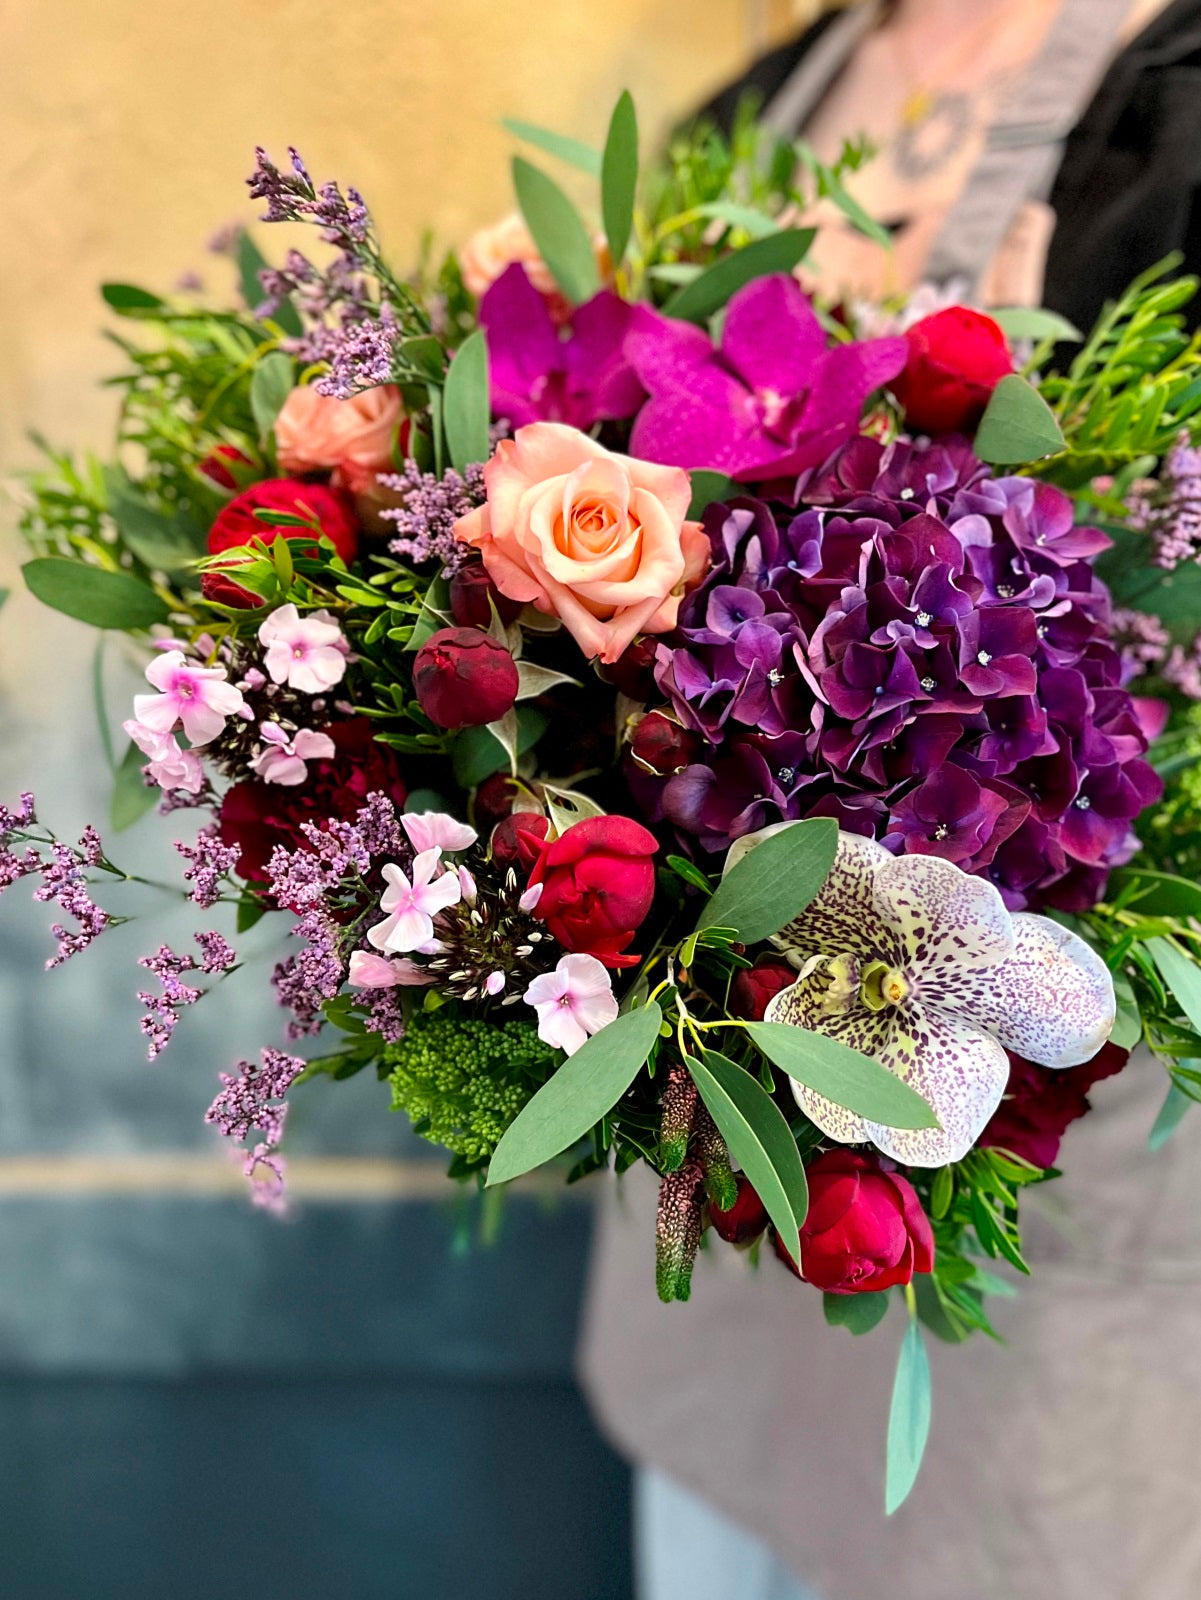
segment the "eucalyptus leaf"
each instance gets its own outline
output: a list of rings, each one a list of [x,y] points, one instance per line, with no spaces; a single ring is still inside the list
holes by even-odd
[[[919,1324],[911,1320],[902,1342],[891,1402],[887,1439],[885,1504],[886,1514],[891,1516],[908,1497],[919,1471],[929,1432],[931,1409],[930,1369]]]
[[[520,157],[513,158],[513,180],[519,205],[534,241],[550,272],[568,300],[575,305],[590,298],[599,289],[599,278],[593,242],[577,210],[564,192],[549,176]]]
[[[154,806],[161,797],[159,787],[145,784],[142,774],[147,758],[136,745],[130,742],[121,762],[115,771],[110,810],[110,824],[113,832],[120,832],[129,827]]]
[[[106,508],[116,524],[125,546],[151,570],[172,574],[183,571],[205,553],[204,539],[196,525],[179,516],[159,511],[140,495],[123,469],[109,466],[105,471]]]
[[[1026,379],[1016,374],[1009,374],[1001,379],[993,391],[977,430],[973,447],[977,457],[990,464],[1021,464],[1038,460],[1065,449],[1065,440],[1058,422],[1044,399]]]
[[[585,143],[519,119],[503,118],[501,126],[520,139],[571,165],[599,180],[602,170],[602,153]]]
[[[568,675],[524,659],[517,662],[519,685],[517,698],[519,701],[536,697],[557,686],[568,685],[579,687],[579,681]]]
[[[1201,917],[1201,886],[1192,881],[1171,873],[1137,867],[1117,868],[1110,876],[1105,899],[1112,901],[1125,891],[1131,891],[1126,903],[1132,911],[1154,917]]]
[[[663,307],[666,314],[681,320],[703,323],[726,303],[736,291],[757,278],[774,273],[791,273],[807,253],[815,236],[814,228],[780,230],[764,238],[756,240],[720,259],[676,292]]]
[[[294,366],[291,358],[283,352],[276,350],[268,353],[257,363],[252,374],[249,397],[252,412],[261,440],[267,440],[271,435],[277,417],[294,386]]]
[[[780,231],[780,224],[774,219],[755,207],[727,201],[717,201],[698,206],[689,215],[710,218],[724,222],[749,234],[753,238],[767,237]]]
[[[838,828],[834,818],[815,818],[794,822],[759,841],[727,871],[698,919],[697,929],[716,926],[735,928],[743,943],[752,944],[768,938],[803,912],[828,877],[837,852]]]
[[[890,1297],[886,1290],[850,1294],[838,1294],[824,1293],[823,1306],[826,1323],[832,1326],[844,1326],[854,1335],[861,1335],[870,1331],[882,1321],[888,1310]]]
[[[763,1053],[786,1074],[838,1105],[869,1121],[893,1128],[907,1129],[938,1128],[937,1117],[925,1099],[877,1061],[825,1036],[790,1023],[749,1022],[746,1030]]]
[[[1148,1141],[1150,1151],[1156,1152],[1166,1144],[1176,1130],[1193,1101],[1191,1097],[1183,1092],[1176,1084],[1172,1083],[1150,1131]],[[1198,1063],[1189,1062],[1184,1064],[1195,1067]]]
[[[165,311],[167,306],[160,296],[133,285],[109,282],[102,285],[101,292],[103,298],[110,308],[122,315],[133,315]]]
[[[168,619],[169,609],[163,600],[146,584],[128,573],[110,571],[65,557],[49,556],[28,561],[21,569],[27,588],[38,599],[55,610],[96,627],[123,630],[141,630]]]
[[[102,632],[97,640],[93,654],[92,671],[92,698],[98,733],[107,766],[115,775],[117,763],[108,714],[104,681],[104,658],[105,636]]]
[[[1161,936],[1146,940],[1145,947],[1152,958],[1161,976],[1194,1029],[1201,1033],[1201,969],[1177,946]]]
[[[799,1230],[808,1209],[807,1181],[797,1145],[782,1113],[754,1076],[720,1053],[706,1050],[703,1062],[689,1056],[686,1063],[701,1096],[731,1155],[757,1193],[791,1258],[800,1265]]]
[[[555,1072],[519,1113],[499,1141],[489,1167],[486,1187],[508,1181],[550,1160],[572,1146],[603,1118],[627,1091],[654,1046],[663,1018],[658,1004],[652,1003],[624,1014],[595,1034]]]
[[[494,773],[508,767],[509,760],[504,747],[487,727],[466,728],[456,735],[451,750],[452,763],[455,779],[463,788],[473,788]],[[531,705],[523,705],[517,708],[517,752],[519,756],[533,747],[547,726],[547,719]]]
[[[1115,1023],[1110,1035],[1110,1042],[1120,1049],[1133,1050],[1142,1038],[1143,1026],[1139,1008],[1132,985],[1124,974],[1114,974],[1114,985],[1116,1005]]]
[[[992,310],[988,313],[1000,326],[1008,339],[1041,341],[1051,339],[1057,342],[1081,342],[1083,335],[1068,320],[1057,313],[1040,308],[1024,307],[1009,307]]]
[[[470,464],[486,462],[489,452],[490,389],[488,348],[483,330],[477,328],[456,351],[447,372],[443,397],[443,423],[451,464],[462,474]]]
[[[601,186],[602,215],[611,258],[615,267],[620,266],[625,256],[632,228],[639,162],[637,117],[633,100],[628,90],[621,94],[613,111],[602,159]]]

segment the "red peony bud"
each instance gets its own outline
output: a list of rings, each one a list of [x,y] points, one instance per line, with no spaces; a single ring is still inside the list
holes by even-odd
[[[566,951],[592,954],[606,966],[619,968],[636,965],[639,957],[624,952],[651,908],[656,883],[652,858],[659,845],[653,834],[629,817],[606,815],[584,819],[571,825],[557,840],[543,847],[529,881],[544,884],[536,912]]]
[[[653,638],[645,637],[634,641],[614,662],[603,669],[603,677],[620,692],[633,700],[645,703],[654,691],[654,668],[658,641]]]
[[[764,957],[749,969],[740,970],[732,980],[729,996],[729,1009],[732,1016],[745,1020],[761,1021],[768,1005],[777,993],[797,982],[797,972],[789,963],[780,958]]]
[[[714,1229],[723,1240],[736,1244],[749,1242],[760,1235],[768,1224],[768,1216],[761,1200],[745,1176],[737,1174],[737,1197],[733,1205],[726,1211],[710,1203],[710,1217]]]
[[[450,608],[455,621],[460,627],[475,627],[488,630],[492,619],[490,598],[502,622],[509,624],[516,620],[523,609],[521,602],[515,602],[500,593],[492,582],[481,559],[477,557],[467,561],[454,572],[449,581]]]
[[[647,714],[639,724],[630,743],[630,753],[642,769],[663,777],[674,775],[690,764],[699,749],[700,743],[699,737],[660,712],[656,711]]]
[[[316,523],[322,533],[330,538],[339,557],[349,564],[358,551],[359,527],[350,497],[342,491],[294,479],[273,479],[257,483],[235,496],[220,510],[210,529],[207,542],[210,555],[248,545],[254,538],[269,546],[282,530],[289,538],[302,531],[290,525],[283,528],[253,514],[257,511],[281,512]],[[210,571],[202,575],[201,586],[204,597],[241,610],[262,605],[262,600],[224,574],[236,570],[242,559],[231,554],[229,561],[222,564],[224,572]],[[315,546],[304,553],[317,554]]]
[[[907,429],[934,435],[974,430],[998,382],[1014,369],[1004,332],[992,318],[962,306],[953,306],[916,322],[905,334],[910,353],[902,374],[890,384],[896,398],[905,410]]]
[[[505,646],[478,628],[446,628],[435,632],[417,652],[413,670],[414,691],[422,709],[435,724],[446,729],[482,725],[500,720],[514,705],[519,687],[517,664]]]
[[[530,812],[514,812],[495,826],[491,836],[491,851],[493,860],[503,868],[512,867],[521,874],[528,874],[538,859],[549,830],[549,822],[546,816]]]

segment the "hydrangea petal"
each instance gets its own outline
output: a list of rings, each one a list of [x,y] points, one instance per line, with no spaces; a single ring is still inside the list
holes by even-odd
[[[915,975],[924,993],[928,982],[938,982],[942,974],[958,974],[963,969],[989,966],[1009,958],[1014,948],[1013,921],[994,885],[979,877],[970,875],[951,862],[935,856],[911,855],[888,860],[875,875],[876,920],[886,922],[902,944],[897,958]],[[956,1009],[969,1009],[957,1000]]]
[[[1046,1068],[1066,1069],[1091,1059],[1104,1044],[1114,1025],[1116,1006],[1112,976],[1095,950],[1079,937],[1046,917],[1019,913],[1012,918],[1016,943],[1014,954],[973,981],[971,975],[952,992],[955,1006],[997,1037],[1006,1048]]]
[[[877,1060],[928,1101],[942,1125],[936,1129],[903,1130],[865,1122],[866,1135],[882,1152],[909,1166],[936,1167],[960,1160],[968,1153],[1000,1102],[1008,1080],[1009,1060],[1000,1042],[974,1025],[975,1020],[940,1011],[931,1006],[908,1005],[891,1011],[884,1045],[871,1052]]]

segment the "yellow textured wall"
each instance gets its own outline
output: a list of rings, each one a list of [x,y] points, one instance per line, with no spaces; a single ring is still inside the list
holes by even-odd
[[[316,175],[357,182],[372,204],[391,250],[403,260],[425,225],[448,243],[509,206],[507,156],[513,142],[497,127],[501,115],[519,115],[595,141],[619,88],[631,87],[651,135],[731,73],[805,7],[785,0],[188,0],[0,0],[0,188],[5,200],[0,242],[0,462],[28,460],[23,430],[32,423],[53,437],[103,443],[109,403],[90,386],[112,360],[99,333],[105,317],[95,287],[105,277],[168,288],[181,270],[193,266],[223,284],[222,265],[205,258],[204,244],[215,225],[254,214],[242,197],[255,141],[281,156],[289,141],[301,147]]]

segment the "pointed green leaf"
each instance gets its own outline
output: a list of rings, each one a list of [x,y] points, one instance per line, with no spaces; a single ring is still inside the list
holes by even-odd
[[[726,475],[700,468],[689,473],[692,493],[688,514],[691,519],[698,519],[709,504],[726,500],[745,493],[745,486],[740,485]]]
[[[853,1335],[862,1335],[877,1326],[887,1313],[890,1296],[885,1290],[850,1294],[838,1294],[824,1293],[823,1306],[826,1323],[832,1326],[846,1326]]]
[[[569,301],[577,305],[597,292],[599,280],[593,243],[582,219],[567,195],[550,177],[520,157],[514,157],[512,167],[514,184],[519,205],[537,247],[553,277]]]
[[[115,774],[110,813],[110,823],[113,831],[118,832],[128,828],[150,809],[162,797],[159,787],[145,784],[141,772],[148,759],[135,744],[130,743]]]
[[[470,465],[487,461],[489,453],[490,385],[488,349],[483,329],[476,329],[455,352],[446,376],[443,400],[443,423],[451,464],[461,473]]]
[[[1192,1103],[1192,1098],[1181,1090],[1176,1084],[1172,1083],[1150,1131],[1148,1143],[1152,1152],[1158,1151],[1170,1139]],[[1191,1061],[1183,1064],[1196,1070],[1199,1064]]]
[[[508,1181],[554,1158],[575,1143],[601,1120],[624,1095],[646,1060],[658,1036],[663,1012],[655,1002],[621,1015],[586,1042],[528,1102],[500,1139],[489,1166],[487,1186]]]
[[[829,874],[837,852],[838,826],[832,818],[815,818],[795,822],[760,841],[728,870],[698,918],[697,929],[715,926],[734,928],[747,945],[767,939],[799,915],[815,896]]]
[[[790,1256],[799,1264],[799,1229],[808,1210],[807,1183],[797,1144],[782,1113],[754,1076],[723,1055],[706,1050],[703,1063],[690,1057],[686,1063],[704,1102],[729,1149],[730,1155],[758,1194]]]
[[[902,1342],[890,1408],[887,1441],[885,1505],[886,1515],[892,1515],[906,1499],[912,1488],[919,1471],[929,1432],[931,1408],[931,1393],[929,1364],[918,1323],[911,1320]]]
[[[166,309],[166,303],[157,295],[133,285],[118,283],[105,283],[101,289],[102,296],[109,307],[122,315],[136,315],[142,313],[158,312]]]
[[[1009,340],[1028,340],[1039,341],[1050,339],[1060,342],[1080,342],[1083,334],[1068,321],[1058,314],[1041,308],[1024,307],[997,308],[987,313],[998,323]]]
[[[116,466],[104,468],[106,509],[115,522],[125,546],[151,570],[174,574],[181,572],[206,553],[203,537],[196,526],[182,517],[159,511],[141,496],[124,470]]]
[[[1195,1030],[1201,1033],[1201,970],[1181,949],[1164,938],[1157,937],[1146,941],[1145,947],[1152,958],[1161,976]]]
[[[666,314],[681,320],[703,323],[726,303],[737,290],[758,277],[776,273],[791,273],[807,252],[815,236],[815,229],[783,229],[751,243],[719,260],[677,291],[663,308]]]
[[[97,627],[123,630],[141,630],[168,619],[169,608],[148,585],[128,573],[108,571],[74,559],[53,556],[35,558],[22,567],[25,584],[32,594],[46,605],[76,619]]]
[[[1119,1048],[1133,1050],[1142,1038],[1143,1026],[1139,1007],[1131,983],[1122,973],[1114,975],[1116,1010],[1115,1023],[1110,1035],[1110,1042]]]
[[[939,1122],[926,1100],[880,1063],[824,1035],[787,1023],[756,1022],[748,1024],[748,1033],[766,1056],[789,1076],[842,1107],[870,1121],[892,1128],[911,1129],[938,1128]]]
[[[573,166],[594,178],[601,178],[602,156],[600,152],[582,142],[519,119],[505,118],[501,121],[503,127],[520,139]]]
[[[602,195],[602,214],[613,267],[621,266],[631,235],[639,164],[637,119],[633,100],[628,91],[623,91],[613,111],[602,159],[601,189]]]
[[[1154,917],[1201,917],[1201,885],[1174,874],[1137,867],[1118,868],[1110,876],[1106,891],[1106,899],[1112,902],[1124,891],[1130,890],[1130,896],[1126,903],[1132,910]]]
[[[992,394],[976,433],[974,448],[977,457],[990,464],[1019,464],[1035,461],[1064,449],[1065,441],[1058,422],[1044,399],[1026,379],[1014,373],[1001,378]]]
[[[261,439],[267,439],[271,434],[277,417],[294,386],[294,366],[291,358],[283,352],[278,350],[267,353],[255,366],[250,385],[250,405]]]

